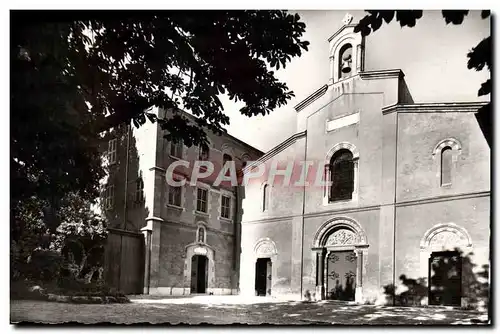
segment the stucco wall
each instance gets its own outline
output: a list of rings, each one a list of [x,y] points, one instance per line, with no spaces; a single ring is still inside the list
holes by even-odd
[[[341,96],[308,118],[307,159],[313,161],[320,168],[327,164],[327,155],[338,143],[348,143],[354,146],[359,153],[357,180],[357,197],[350,201],[342,201],[328,204],[323,201],[324,193],[322,187],[308,187],[306,197],[306,213],[330,210],[377,205],[380,201],[379,195],[381,186],[382,150],[382,115],[380,111],[382,104],[382,94],[349,94]],[[331,131],[326,131],[327,122],[337,118],[359,112],[359,123],[354,124]],[[322,168],[318,172],[323,173]]]
[[[296,291],[296,285],[292,291],[292,279],[295,283],[297,277],[292,278],[292,253],[294,249],[300,249],[300,239],[293,238],[293,223],[289,220],[275,220],[277,221],[262,223],[242,223],[242,251],[240,275],[240,284],[241,294],[246,295],[254,295],[255,291],[255,264],[258,257],[255,255],[255,247],[260,240],[266,239],[275,244],[276,250],[276,256],[271,256],[272,264],[272,294],[277,295],[289,295]]]
[[[446,196],[474,192],[488,191],[490,187],[490,150],[479,127],[473,113],[457,112],[424,112],[408,113],[399,113],[398,126],[398,170],[397,197],[398,201],[404,201],[436,196]],[[440,171],[439,166],[441,157],[439,152],[433,155],[436,144],[448,138],[454,138],[460,143],[461,149],[458,153],[456,161],[453,165],[452,174],[452,187],[440,187]]]

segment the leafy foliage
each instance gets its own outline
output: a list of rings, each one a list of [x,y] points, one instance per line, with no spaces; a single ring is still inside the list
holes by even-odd
[[[11,222],[13,276],[27,271],[34,251],[53,250],[73,259],[63,265],[62,270],[78,278],[91,279],[94,271],[99,270],[105,232],[105,223],[88,212],[99,195],[99,181],[105,173],[99,148],[102,131],[132,122],[138,127],[148,121],[158,121],[169,140],[182,141],[188,146],[207,143],[205,129],[221,134],[229,121],[218,96],[226,93],[232,100],[245,102],[241,113],[248,116],[264,115],[285,104],[293,95],[286,85],[275,77],[273,70],[283,67],[294,57],[300,56],[310,43],[301,39],[306,27],[298,15],[275,11],[205,11],[123,12],[105,15],[86,12],[51,12],[50,19],[38,12],[11,11],[10,59],[11,63]],[[196,116],[196,121],[191,121],[176,111],[171,119],[159,119],[149,110],[153,106],[171,110],[188,109]]]
[[[423,15],[423,10],[368,10],[368,14],[360,20],[354,31],[359,32],[364,36],[368,36],[372,31],[375,32],[381,27],[384,21],[388,24],[392,21],[395,16],[401,27],[413,27],[416,23]],[[492,56],[491,41],[491,36],[484,39],[467,54],[468,59],[467,68],[481,71],[486,66],[489,72],[491,69],[491,60]],[[476,116],[486,139],[491,148],[492,141],[492,123],[491,106],[488,104],[479,109]],[[467,10],[442,10],[442,16],[447,24],[462,24],[469,11]],[[478,91],[479,96],[491,94],[491,79],[489,79],[483,83]],[[490,15],[490,10],[481,10],[481,18],[486,20]]]
[[[40,202],[33,200],[30,206],[23,207],[22,213],[17,224],[13,224],[11,250],[12,278],[17,279],[22,277],[37,281],[51,281],[61,276],[68,276],[74,279],[83,279],[89,281],[96,271],[102,276],[102,263],[104,248],[104,243],[107,237],[107,232],[105,221],[90,209],[90,202],[73,193],[69,193],[60,202],[61,206],[53,219],[56,227],[52,230],[46,223],[46,218]]]
[[[99,132],[132,121],[138,127],[147,121],[156,121],[156,116],[148,111],[151,106],[176,110],[181,107],[188,109],[198,118],[195,123],[178,113],[170,119],[158,120],[170,140],[182,140],[186,146],[206,144],[206,128],[220,134],[229,122],[219,98],[220,94],[227,93],[232,100],[245,102],[241,112],[247,116],[264,115],[285,104],[294,95],[285,84],[277,80],[272,69],[283,67],[294,57],[300,56],[309,43],[300,39],[306,28],[299,16],[280,11],[167,11],[158,13],[146,12],[137,13],[123,12],[110,18],[106,15],[83,13],[51,13],[50,20],[40,18],[40,14],[14,10],[11,15],[11,173],[13,206],[33,196],[50,203],[52,207],[58,207],[57,200],[70,191],[78,191],[82,197],[92,200],[98,197],[98,180],[104,176],[99,151]]]
[[[91,114],[104,122],[100,124],[101,128],[115,126],[132,119],[137,127],[145,123],[146,119],[155,120],[155,116],[144,111],[153,106],[169,109],[183,106],[200,119],[193,126],[200,130],[204,127],[220,133],[229,122],[218,96],[227,93],[232,100],[245,102],[241,112],[246,116],[264,115],[285,104],[293,95],[286,85],[275,78],[274,72],[267,67],[278,69],[307,49],[309,43],[300,39],[306,28],[298,14],[292,15],[282,11],[206,11],[202,13],[190,11],[171,11],[158,14],[146,13],[109,19],[79,17],[69,22],[21,24],[21,30],[14,35],[15,51],[24,50],[23,62],[30,64],[49,64],[54,70],[50,78],[64,82],[53,83],[54,95],[60,90],[68,92],[59,100],[65,102],[69,94],[89,102],[91,106]],[[189,121],[177,114],[175,120],[161,122],[162,126],[174,138],[182,138],[186,145],[197,144],[205,141],[204,131],[179,132]]]

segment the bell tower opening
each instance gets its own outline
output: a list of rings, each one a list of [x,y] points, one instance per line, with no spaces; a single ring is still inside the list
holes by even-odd
[[[349,78],[353,77],[364,70],[364,39],[359,32],[357,33],[354,32],[356,25],[353,21],[353,16],[347,13],[342,23],[342,27],[333,34],[328,40],[330,47],[329,58],[330,56],[330,84],[334,84]]]
[[[339,80],[346,78],[352,75],[353,70],[352,69],[352,62],[353,64],[352,58],[353,54],[352,49],[352,45],[350,44],[344,44],[340,50],[339,55],[340,60],[339,63],[339,71],[338,69],[339,76]]]

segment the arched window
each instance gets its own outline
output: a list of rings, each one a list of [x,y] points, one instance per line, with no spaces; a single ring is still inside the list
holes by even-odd
[[[263,206],[262,204],[263,211],[266,211],[268,209],[269,203],[269,185],[267,184],[266,183],[263,187],[263,196],[262,198],[263,202]]]
[[[354,190],[354,164],[352,152],[346,149],[341,149],[332,156],[329,167],[330,171],[331,189],[330,187],[329,201],[344,200],[352,199],[352,195]]]
[[[441,151],[441,186],[448,185],[452,184],[451,183],[452,161],[452,148],[448,146],[445,146]]]
[[[197,232],[197,242],[202,243],[206,243],[205,234],[205,228],[203,226],[199,226]]]
[[[351,44],[346,44],[340,49],[339,54],[339,62],[338,60],[339,69],[338,67],[339,79],[341,79],[346,78],[352,75],[353,69],[352,71],[353,61],[353,53],[352,51],[353,49]]]

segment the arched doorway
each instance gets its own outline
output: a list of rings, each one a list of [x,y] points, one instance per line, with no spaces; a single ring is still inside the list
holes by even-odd
[[[275,244],[270,238],[261,238],[256,244],[254,249],[255,259],[255,279],[254,290],[256,296],[268,296],[272,295],[272,291],[273,279],[275,279],[275,273],[276,268],[273,268],[273,262],[276,263],[277,255],[277,249]]]
[[[366,255],[368,246],[365,235],[359,224],[351,219],[343,218],[336,218],[327,222],[320,228],[315,237],[313,251],[316,258],[316,295],[321,299],[327,299],[362,302],[362,287],[364,272],[366,271],[363,259]]]
[[[434,305],[461,306],[464,298],[464,293],[468,288],[467,283],[471,274],[471,269],[463,265],[464,257],[472,252],[472,242],[469,234],[464,228],[452,223],[438,224],[434,226],[426,232],[421,240],[420,247],[420,267],[421,277],[428,277],[428,293],[427,304]]]
[[[441,252],[432,252],[429,259],[429,283],[428,291],[429,305],[436,305],[457,306],[461,306],[462,288],[462,260],[460,252],[456,251],[443,251]]]
[[[198,293],[202,294],[206,292],[208,280],[208,260],[207,256],[201,255],[192,255],[191,276],[191,293]]]
[[[337,251],[333,250],[328,253],[326,261],[326,291],[325,298],[328,299],[334,300],[355,301],[356,276],[357,267],[356,260],[356,255],[354,251]]]

